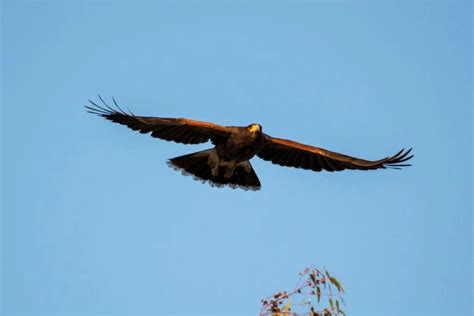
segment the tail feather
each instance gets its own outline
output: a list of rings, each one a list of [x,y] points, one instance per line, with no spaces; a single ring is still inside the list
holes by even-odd
[[[208,159],[209,155],[212,151],[212,149],[173,158],[168,161],[168,165],[173,168],[180,171],[185,175],[192,175],[197,181],[207,182],[212,186],[220,187],[227,186],[234,188],[240,188],[246,190],[259,190],[261,186],[260,182],[249,161],[250,170],[248,173],[243,166],[238,166],[231,177],[227,178],[224,176],[226,169],[221,167],[217,176],[213,176],[211,168],[208,163]]]

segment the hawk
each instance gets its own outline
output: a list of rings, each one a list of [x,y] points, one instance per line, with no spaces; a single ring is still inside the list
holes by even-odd
[[[212,123],[183,118],[170,118],[139,116],[135,115],[130,111],[126,113],[112,97],[115,107],[111,107],[99,96],[102,105],[89,100],[90,104],[86,106],[87,112],[98,115],[110,121],[124,125],[143,134],[151,133],[152,137],[184,144],[199,144],[211,141],[214,147],[209,149],[173,158],[168,161],[169,166],[187,175],[192,175],[195,179],[219,187],[227,186],[247,190],[257,190],[261,189],[261,184],[249,160],[255,156],[281,166],[300,168],[318,172],[324,170],[332,172],[349,169],[354,170],[369,170],[391,168],[398,169],[411,165],[404,163],[414,157],[410,154],[411,148],[407,150],[403,149],[392,156],[372,161],[354,157],[343,154],[281,138],[272,137],[264,133],[261,125],[254,123],[247,126],[223,126]]]

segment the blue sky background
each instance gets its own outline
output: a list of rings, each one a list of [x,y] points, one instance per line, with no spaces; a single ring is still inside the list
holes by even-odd
[[[299,271],[311,264],[330,270],[346,286],[347,315],[472,315],[472,7],[468,1],[56,1],[2,1],[2,208],[1,299],[3,315],[75,315],[258,314],[260,299],[278,290],[293,288]],[[153,139],[86,113],[82,107],[99,93],[108,99],[112,96],[138,114],[188,117],[232,126],[260,122],[267,133],[370,159],[382,158],[404,147],[414,146],[414,167],[400,171],[318,173],[279,167],[255,158],[253,164],[264,186],[259,193],[211,188],[167,168],[166,159],[209,147],[180,145]]]

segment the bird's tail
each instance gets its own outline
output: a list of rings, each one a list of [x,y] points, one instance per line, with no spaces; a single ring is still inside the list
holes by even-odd
[[[209,163],[209,155],[214,154],[216,149],[210,149],[173,158],[168,161],[168,165],[174,169],[180,171],[185,175],[192,175],[197,181],[208,182],[213,186],[221,187],[228,186],[234,188],[238,187],[245,190],[259,190],[261,186],[260,182],[249,161],[247,161],[245,167],[242,165],[237,166],[232,176],[228,178],[224,176],[226,169],[225,167],[220,167],[218,175],[214,176],[212,173],[212,169]]]

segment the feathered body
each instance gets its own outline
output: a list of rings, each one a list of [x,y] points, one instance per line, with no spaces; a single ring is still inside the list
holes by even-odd
[[[249,160],[255,156],[264,145],[263,136],[261,129],[257,124],[253,124],[246,127],[227,127],[230,132],[227,138],[218,139],[215,143],[215,148],[170,159],[168,164],[177,170],[182,170],[185,175],[189,174],[194,176],[198,180],[208,181],[215,186],[222,186],[227,185],[233,187],[240,187],[243,189],[258,190],[261,186],[260,182]]]

